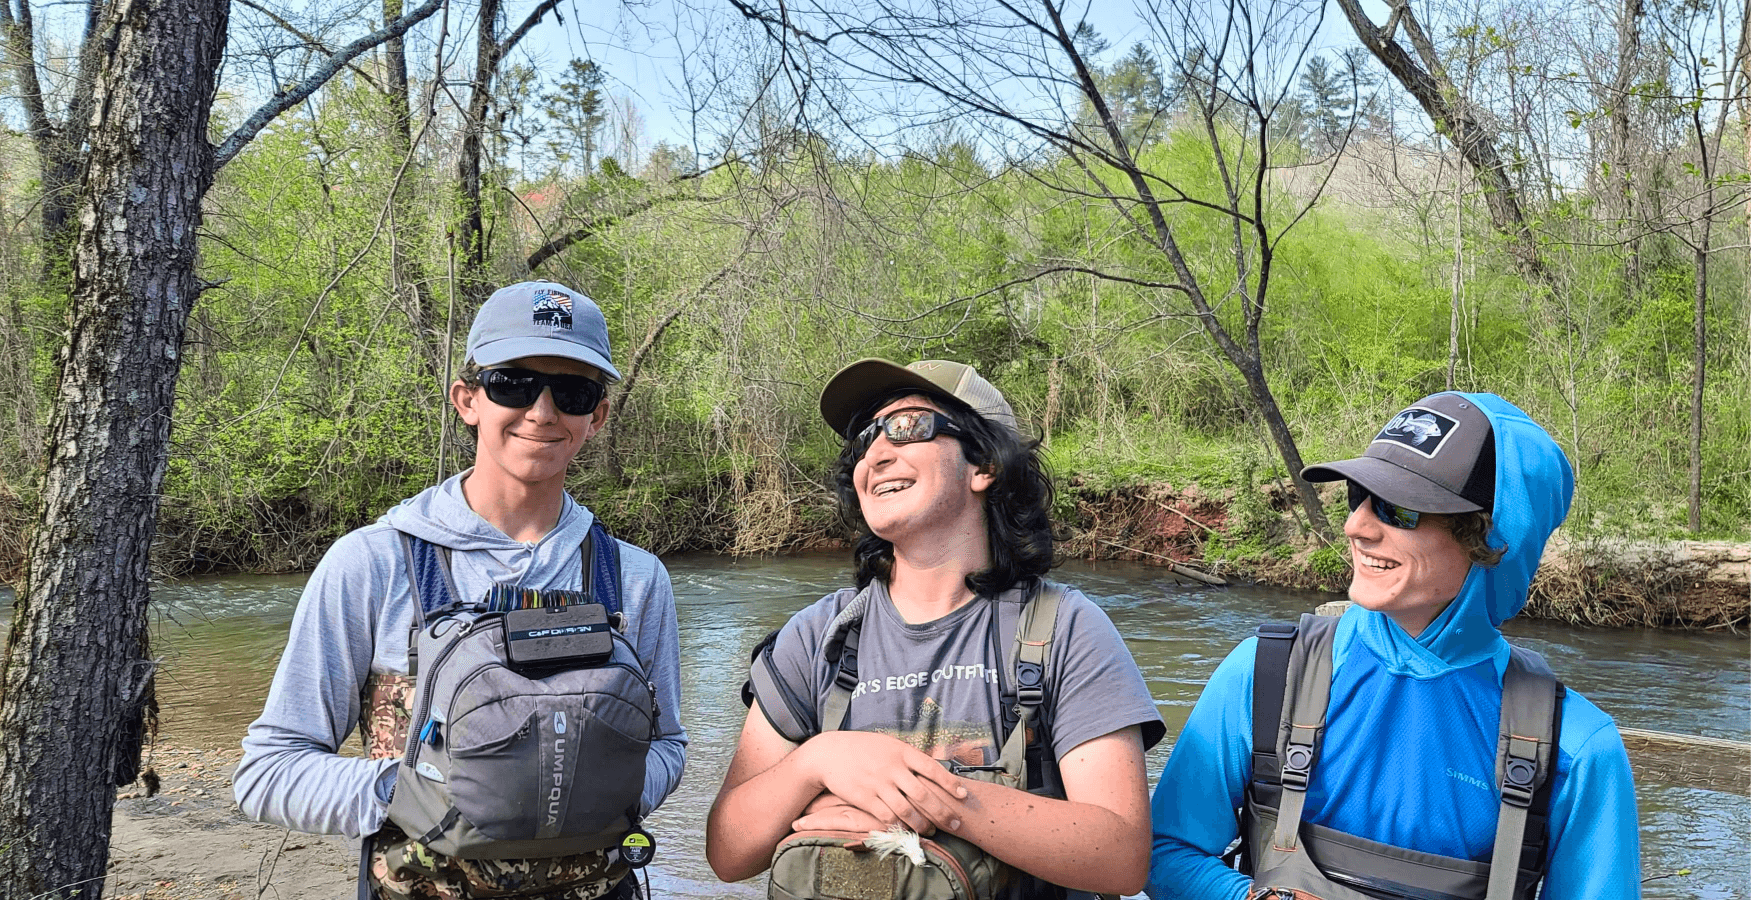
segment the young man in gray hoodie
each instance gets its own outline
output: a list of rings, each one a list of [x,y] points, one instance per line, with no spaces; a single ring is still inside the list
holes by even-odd
[[[406,735],[414,681],[408,674],[408,638],[418,607],[400,536],[405,533],[446,550],[459,597],[480,599],[495,582],[536,589],[582,589],[582,545],[595,516],[563,490],[568,464],[605,422],[604,385],[621,377],[612,365],[606,323],[593,301],[556,283],[525,282],[497,290],[479,312],[469,333],[467,364],[449,392],[450,402],[478,439],[475,466],[399,504],[375,523],[350,533],[332,545],[305,586],[263,713],[249,728],[234,784],[237,803],[251,817],[305,832],[344,834],[367,841],[369,886],[376,897],[460,899],[480,895],[570,900],[633,896],[633,881],[612,852],[536,860],[466,860],[440,856],[403,834],[385,817]],[[687,736],[679,721],[679,654],[674,600],[667,570],[652,553],[620,543],[621,601],[629,638],[656,689],[659,734],[650,747],[639,813],[643,817],[660,804],[681,779]],[[357,725],[368,757],[342,757],[338,748]]]

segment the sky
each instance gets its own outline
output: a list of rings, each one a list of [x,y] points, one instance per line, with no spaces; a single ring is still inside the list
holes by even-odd
[[[589,56],[607,71],[609,92],[633,98],[644,122],[647,146],[662,141],[683,146],[690,143],[685,100],[679,86],[685,72],[684,53],[698,43],[700,31],[746,27],[726,0],[626,0],[618,3],[573,3],[564,23],[547,22],[527,38],[525,52],[541,64],[558,68],[574,57]],[[1069,10],[1069,19],[1083,15],[1109,43],[1103,63],[1121,57],[1135,41],[1150,38],[1136,3],[1094,1],[1081,8],[1075,2]],[[1316,44],[1318,48],[1345,48],[1357,43],[1338,8],[1328,5]],[[1387,7],[1376,0],[1364,0],[1365,11],[1379,21],[1387,19]],[[508,18],[518,22],[535,3],[525,0],[508,9]]]

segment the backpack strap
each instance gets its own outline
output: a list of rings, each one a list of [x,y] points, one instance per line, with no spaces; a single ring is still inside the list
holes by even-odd
[[[1485,900],[1513,900],[1517,887],[1519,865],[1530,837],[1531,808],[1540,799],[1537,816],[1545,819],[1547,790],[1556,760],[1557,713],[1565,691],[1540,655],[1513,645],[1504,675],[1496,768],[1500,779],[1500,809]],[[1534,862],[1537,869],[1545,865],[1545,828],[1540,828],[1535,842],[1540,854]]]
[[[825,646],[825,658],[835,666],[835,674],[824,702],[818,733],[841,730],[844,726],[853,691],[858,683],[858,653],[861,625],[870,601],[870,588],[859,592],[841,611],[831,623],[829,640]]]
[[[1007,731],[997,761],[1009,773],[1022,779],[1027,776],[1026,757],[1030,727],[1042,707],[1048,688],[1047,661],[1059,609],[1066,594],[1066,586],[1054,582],[1039,581],[1036,589],[1020,610],[1010,647],[1013,693],[1013,703],[1007,705],[1002,695],[1002,707],[1009,706],[1016,720]]]
[[[1288,661],[1284,700],[1279,722],[1280,802],[1274,837],[1269,852],[1294,852],[1308,786],[1320,750],[1333,673],[1333,647],[1338,619],[1305,614],[1301,617]]]
[[[414,618],[417,627],[437,610],[461,604],[461,599],[450,570],[451,550],[406,532],[400,532],[407,567],[419,615]]]
[[[1256,629],[1257,644],[1254,663],[1251,774],[1251,781],[1278,786],[1280,782],[1280,766],[1277,746],[1281,713],[1292,646],[1298,633],[1298,625],[1289,623],[1264,623]]]
[[[603,524],[601,518],[594,518],[582,546],[581,564],[583,568],[581,585],[591,602],[601,603],[612,618],[621,613],[621,546]]]

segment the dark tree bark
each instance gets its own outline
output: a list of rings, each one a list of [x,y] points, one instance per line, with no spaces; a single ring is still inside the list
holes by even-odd
[[[467,102],[460,151],[457,164],[457,181],[461,208],[455,234],[461,257],[462,291],[472,310],[487,297],[481,177],[482,145],[493,81],[501,55],[497,33],[500,0],[481,0],[477,25],[477,50],[476,67]]]
[[[1633,301],[1641,273],[1641,227],[1636,224],[1638,193],[1635,188],[1631,93],[1640,47],[1640,20],[1643,15],[1643,0],[1622,0],[1621,14],[1616,24],[1617,56],[1606,105],[1610,129],[1610,170],[1606,187],[1612,194],[1610,201],[1622,217],[1621,232],[1627,243],[1623,264],[1623,290],[1628,301]]]
[[[17,632],[0,675],[0,871],[0,882],[11,897],[101,897],[117,776],[132,780],[139,730],[153,664],[144,654],[149,561],[166,461],[179,355],[189,309],[199,292],[194,266],[202,198],[213,180],[214,156],[206,132],[229,17],[227,0],[140,0],[115,7],[102,25],[116,37],[92,92],[98,113],[79,195],[80,232],[75,247],[71,323],[50,434],[48,467],[36,529],[30,542],[30,571],[15,614]]]
[[[148,562],[166,465],[180,353],[190,310],[200,290],[195,266],[202,200],[217,170],[277,115],[307,97],[351,59],[439,9],[437,0],[336,52],[309,77],[268,101],[215,149],[207,135],[228,23],[229,0],[136,0],[108,7],[91,45],[105,50],[93,65],[92,122],[79,183],[68,338],[60,353],[58,393],[48,426],[49,450],[38,515],[28,546],[29,570],[0,669],[0,896],[64,900],[102,896],[115,787],[136,777],[142,724],[152,702],[152,664],[147,651]]]
[[[1688,526],[1691,533],[1698,534],[1702,526],[1701,518],[1703,466],[1702,453],[1704,422],[1704,396],[1706,376],[1706,339],[1707,263],[1712,221],[1709,215],[1701,226],[1701,243],[1694,248],[1694,365],[1691,404]]]
[[[483,219],[482,192],[482,165],[483,137],[487,127],[487,112],[498,64],[536,24],[558,5],[559,0],[544,0],[504,39],[499,38],[497,24],[502,7],[499,0],[482,0],[477,28],[477,63],[467,104],[457,171],[457,178],[461,209],[455,235],[462,254],[463,270],[460,280],[471,310],[487,298],[490,289],[486,268],[487,250]]]
[[[419,241],[418,223],[411,206],[409,189],[404,178],[398,178],[393,187],[391,261],[392,295],[407,300],[411,327],[426,375],[442,392],[446,386],[441,384],[443,368],[438,339],[437,311],[418,254],[410,251],[408,246]],[[412,156],[413,136],[407,61],[403,37],[398,35],[385,42],[386,76],[385,89],[392,116],[390,126],[391,150],[406,174]],[[383,0],[383,15],[386,22],[396,21],[404,14],[403,0]]]

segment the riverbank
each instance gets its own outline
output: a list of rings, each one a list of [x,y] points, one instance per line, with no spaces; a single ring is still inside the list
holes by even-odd
[[[1078,495],[1071,536],[1062,544],[1064,553],[1090,559],[1125,560],[1165,566],[1180,566],[1234,580],[1343,593],[1350,581],[1351,563],[1345,543],[1325,544],[1303,527],[1292,491],[1269,484],[1252,495],[1205,495],[1195,489],[1157,485]],[[1745,630],[1751,614],[1751,554],[1748,542],[1708,541],[1633,541],[1596,536],[1574,537],[1562,532],[1554,537],[1533,582],[1524,617],[1598,626]],[[1338,535],[1345,491],[1336,484],[1320,490]]]
[[[121,789],[113,811],[110,860],[104,896],[119,900],[240,900],[351,897],[356,882],[357,846],[342,837],[300,834],[247,819],[232,800],[231,775],[242,752],[238,750],[201,750],[161,748],[155,751],[151,768],[159,777],[159,791],[149,797],[140,782]]]
[[[1282,483],[1214,492],[1165,484],[1097,486],[1075,476],[1058,486],[1061,551],[1065,558],[1136,562],[1179,570],[1182,575],[1344,593],[1350,578],[1350,559],[1344,543],[1324,544],[1305,527],[1293,492]],[[1749,542],[1632,540],[1562,533],[1555,538],[1532,586],[1526,617],[1600,626],[1742,630],[1751,622]],[[733,556],[761,556],[847,547],[847,533],[826,493],[803,484],[762,491],[698,492],[647,483],[616,488],[600,480],[572,484],[622,537],[660,553],[699,552]],[[247,535],[206,532],[180,520],[174,507],[167,509],[154,559],[155,572],[166,579],[196,574],[260,574],[310,570],[335,535],[366,522],[323,523],[314,513],[305,520],[278,510],[274,528]],[[19,496],[0,493],[0,582],[18,583],[23,571],[27,517]],[[1344,492],[1334,484],[1320,490],[1337,535],[1345,515]]]

